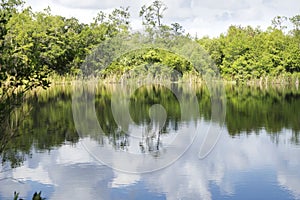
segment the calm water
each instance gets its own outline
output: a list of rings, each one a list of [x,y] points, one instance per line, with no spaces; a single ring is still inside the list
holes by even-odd
[[[20,197],[29,199],[35,191],[42,191],[42,195],[48,199],[217,199],[300,199],[300,91],[295,88],[257,88],[226,86],[226,118],[213,118],[212,106],[214,101],[210,97],[209,90],[205,87],[171,85],[172,92],[169,88],[157,85],[144,86],[130,92],[130,98],[123,102],[121,96],[126,94],[126,89],[118,85],[97,86],[95,95],[86,87],[84,92],[86,100],[93,100],[94,109],[79,110],[89,105],[85,102],[74,106],[74,97],[72,102],[72,86],[55,86],[46,91],[37,92],[31,95],[23,106],[14,116],[14,121],[21,121],[18,132],[20,136],[10,140],[1,158],[3,164],[0,169],[0,199],[12,199],[14,191],[20,192]],[[222,127],[219,140],[208,156],[203,159],[198,158],[201,147],[207,133],[212,129],[217,130]],[[157,109],[165,108],[165,124],[154,118],[155,112],[149,115],[149,109],[156,104],[162,105]],[[90,123],[93,110],[103,133],[101,133]],[[192,105],[193,96],[196,97],[199,114],[191,107],[187,106],[182,114],[181,105]],[[178,100],[173,91],[180,92],[182,99]],[[81,121],[74,123],[75,116],[88,121]],[[122,171],[136,172],[138,173],[126,173]],[[162,169],[157,170],[155,165]],[[162,116],[159,112],[157,118]],[[74,116],[75,109],[78,113]]]

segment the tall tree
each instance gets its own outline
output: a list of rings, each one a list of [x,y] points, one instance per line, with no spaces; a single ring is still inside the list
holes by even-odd
[[[17,9],[22,5],[23,5],[23,1],[21,0],[1,0],[0,5],[0,88],[2,84],[1,84],[7,77],[5,70],[6,71],[5,67],[3,66],[4,64],[4,59],[3,61],[4,56],[3,52],[5,47],[4,46],[4,38],[7,33],[7,24],[10,19],[13,15],[17,13]]]
[[[129,7],[123,8],[125,7],[121,7],[118,9],[114,9],[111,14],[108,15],[109,22],[113,28],[114,27],[117,31],[121,32],[123,29],[123,31],[127,31],[130,27],[130,23],[129,18],[130,18]]]
[[[286,22],[287,22],[288,18],[284,16],[276,16],[274,19],[273,17],[272,24],[275,29],[278,29],[283,30],[287,28],[287,26],[283,24]]]
[[[0,40],[3,40],[5,35],[7,32],[7,30],[6,25],[9,20],[13,15],[17,13],[17,9],[24,3],[22,0],[1,0],[0,5]]]
[[[183,28],[180,24],[176,22],[177,23],[173,23],[171,24],[171,28],[174,34],[178,36],[179,35],[181,35],[185,32]]]
[[[294,30],[293,28],[292,32],[296,39],[297,37],[299,43],[300,41],[300,15],[296,15],[294,16],[289,19],[292,23],[294,27]]]
[[[168,8],[167,7],[163,2],[159,0],[155,0],[150,6],[145,6],[147,5],[142,6],[142,7],[139,14],[141,18],[142,16],[143,18],[143,24],[147,26],[156,27],[160,27],[162,24],[161,19],[162,21],[164,11]]]

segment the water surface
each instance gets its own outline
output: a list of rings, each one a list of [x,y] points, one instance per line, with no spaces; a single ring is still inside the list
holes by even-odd
[[[195,92],[199,107],[199,114],[191,110],[183,117],[178,99],[168,88],[158,85],[150,85],[139,88],[131,95],[128,107],[133,122],[126,124],[125,130],[120,128],[111,108],[111,96],[120,89],[121,85],[98,85],[94,101],[97,119],[104,133],[100,135],[92,131],[84,134],[78,132],[74,123],[72,109],[72,95],[73,89],[71,85],[55,86],[46,91],[40,91],[30,95],[15,117],[22,123],[18,125],[19,137],[11,139],[1,157],[2,163],[0,175],[0,199],[12,199],[14,191],[20,192],[20,197],[29,198],[36,191],[42,191],[43,196],[49,199],[300,199],[300,142],[299,138],[300,124],[300,91],[291,87],[276,87],[270,88],[226,86],[226,117],[224,122],[212,120],[212,102],[207,88],[203,86],[180,85],[174,84],[172,89],[180,92],[186,105],[191,99],[191,91]],[[192,141],[192,144],[182,156],[162,169],[146,173],[126,173],[111,168],[128,165],[141,168],[144,163],[132,161],[128,163],[107,154],[110,163],[101,163],[95,153],[89,147],[97,147],[100,154],[102,146],[114,152],[135,154],[150,157],[154,160],[166,159],[165,152]],[[211,127],[223,127],[220,139],[211,153],[204,159],[199,159],[199,151],[206,134]],[[149,114],[149,109],[158,103],[165,108],[167,116],[165,124],[153,123]],[[171,142],[180,134],[185,135],[185,140],[175,143]],[[198,127],[196,137],[190,137],[191,131],[193,127]],[[122,110],[124,105],[120,102],[116,110]],[[88,118],[90,113],[81,113]],[[139,133],[142,137],[132,137]]]

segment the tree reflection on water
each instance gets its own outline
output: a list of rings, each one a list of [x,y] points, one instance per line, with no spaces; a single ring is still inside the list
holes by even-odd
[[[16,130],[18,137],[9,138],[5,143],[5,149],[2,149],[1,156],[2,163],[8,163],[13,167],[20,166],[24,160],[25,156],[33,154],[33,149],[40,152],[48,151],[66,144],[76,144],[80,140],[73,121],[72,110],[72,85],[65,85],[63,86],[54,86],[46,91],[37,91],[28,96],[21,108],[16,110],[12,116],[10,126]],[[238,86],[226,85],[227,100],[225,125],[230,136],[234,137],[243,134],[250,134],[254,132],[259,134],[260,130],[265,129],[273,141],[277,144],[279,135],[283,134],[283,130],[288,129],[292,130],[293,134],[288,140],[292,145],[299,145],[300,119],[300,91],[295,88],[286,88],[282,87],[263,89],[258,87]],[[138,126],[145,128],[141,132],[139,140],[136,147],[142,153],[148,153],[154,156],[159,156],[159,153],[163,146],[162,137],[178,130],[179,124],[202,119],[206,121],[210,121],[211,115],[211,102],[208,90],[205,86],[193,86],[192,88],[196,93],[199,104],[200,116],[195,116],[191,115],[189,119],[181,119],[180,114],[180,106],[174,94],[166,88],[158,85],[153,85],[144,87],[137,89],[131,97],[129,106],[131,117]],[[117,150],[127,151],[131,144],[131,135],[119,128],[115,121],[110,107],[112,94],[117,86],[115,85],[98,85],[95,100],[95,106],[99,123],[110,143]],[[155,104],[159,104],[163,106],[167,115],[164,125],[153,123],[149,114],[149,109]],[[184,97],[184,101],[189,102],[189,92],[184,85],[176,84],[171,87],[181,91]],[[105,142],[104,138],[92,134],[88,136],[103,145]],[[24,110],[30,110],[29,114],[24,117],[22,114]],[[1,138],[6,137],[8,133],[1,132]],[[19,120],[22,118],[22,123],[13,123]]]

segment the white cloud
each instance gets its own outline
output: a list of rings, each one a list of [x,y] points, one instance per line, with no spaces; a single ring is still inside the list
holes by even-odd
[[[243,0],[214,0],[210,1],[202,0],[193,0],[191,5],[193,6],[191,7],[202,8],[207,8],[213,10],[233,10],[248,9],[250,6],[249,1]]]
[[[19,183],[12,179],[8,179],[2,180],[0,190],[0,196],[5,197],[10,197],[16,189],[24,196],[36,187],[37,183],[53,185],[54,191],[48,199],[109,199],[111,191],[111,186],[115,189],[124,189],[142,181],[144,187],[151,192],[165,194],[167,199],[183,199],[188,197],[194,199],[212,199],[210,184],[213,183],[218,186],[223,195],[234,195],[236,191],[235,181],[245,181],[240,179],[235,180],[230,175],[235,173],[246,172],[251,174],[251,170],[266,169],[275,171],[276,176],[273,181],[278,181],[278,187],[284,188],[292,193],[295,198],[300,198],[300,175],[299,170],[300,160],[299,153],[300,149],[290,145],[288,142],[293,131],[285,130],[280,136],[278,145],[271,142],[270,137],[265,131],[261,131],[259,136],[254,134],[249,136],[242,136],[239,138],[232,138],[225,132],[216,147],[210,155],[205,160],[198,160],[197,155],[203,136],[197,138],[193,145],[186,154],[171,166],[155,172],[146,174],[128,174],[114,171],[109,168],[94,162],[86,151],[80,145],[74,146],[64,146],[52,151],[49,153],[33,154],[33,158],[28,159],[22,167],[0,174],[0,179],[7,177],[12,177],[26,183]],[[138,162],[132,162],[127,164],[136,165],[142,164]]]
[[[232,24],[260,26],[264,28],[271,24],[271,19],[278,15],[284,15],[290,17],[299,13],[300,1],[296,0],[219,0],[213,0],[209,1],[203,0],[162,0],[167,5],[168,9],[165,13],[163,22],[167,24],[178,22],[183,25],[184,28],[194,36],[196,32],[200,36],[207,35],[216,36],[227,30],[228,26]],[[68,17],[73,16],[80,19],[80,21],[87,23],[92,21],[92,20],[100,10],[104,10],[108,11],[121,6],[129,6],[132,18],[132,24],[134,29],[139,29],[141,26],[141,19],[137,16],[142,5],[149,5],[150,2],[146,0],[135,1],[125,0],[100,0],[87,0],[83,1],[79,0],[44,0],[46,1],[27,0],[27,5],[31,5],[34,10],[41,10],[49,5],[51,7],[54,14],[59,14]]]
[[[41,166],[37,166],[39,167],[33,169],[26,166],[23,166],[16,169],[13,174],[13,178],[18,180],[25,181],[29,180],[31,181],[35,181],[44,184],[53,184],[50,178],[49,177],[48,171]]]
[[[72,8],[83,9],[103,9],[112,8],[116,6],[118,6],[123,2],[121,1],[116,0],[114,1],[109,1],[101,0],[103,1],[95,0],[90,0],[86,1],[78,0],[51,0],[55,3],[66,7]]]
[[[94,160],[90,155],[84,148],[82,145],[78,144],[76,148],[73,147],[69,145],[62,146],[59,150],[58,155],[57,153],[56,163],[60,164],[64,164],[83,163],[90,163],[94,161]]]
[[[140,175],[132,174],[130,175],[116,171],[114,171],[114,178],[112,182],[111,183],[111,187],[113,188],[126,187],[132,185],[136,183],[140,180]]]

